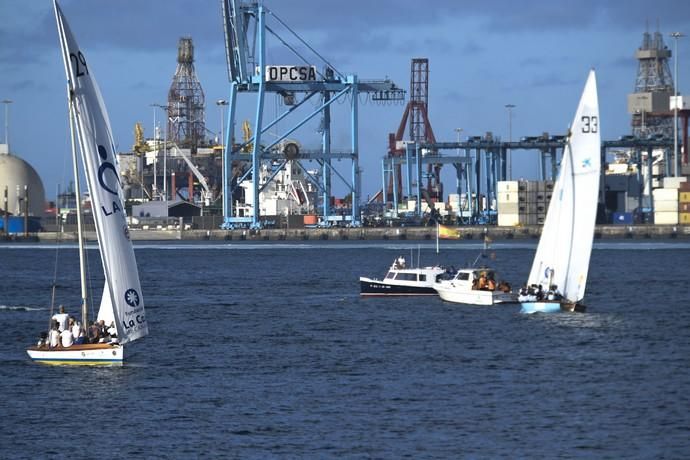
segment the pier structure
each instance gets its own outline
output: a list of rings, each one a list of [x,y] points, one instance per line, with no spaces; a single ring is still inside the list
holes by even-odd
[[[462,142],[407,143],[404,156],[386,156],[382,161],[383,190],[392,190],[392,209],[395,217],[399,205],[406,196],[417,203],[413,214],[420,219],[423,215],[422,200],[429,200],[424,188],[424,165],[453,165],[456,171],[456,193],[468,197],[467,208],[458,215],[458,223],[467,224],[495,223],[490,209],[483,209],[481,197],[488,203],[497,198],[497,182],[507,180],[507,150],[525,154],[535,152],[539,155],[539,180],[555,180],[566,141],[566,135],[547,135],[522,137],[519,141],[505,142],[488,132],[485,136],[471,136]],[[606,203],[607,177],[606,171],[610,152],[622,149],[631,152],[629,163],[635,165],[636,183],[640,189],[636,194],[639,209],[644,209],[649,213],[654,213],[654,204],[650,192],[648,202],[643,202],[643,190],[652,190],[655,186],[652,174],[642,175],[642,170],[652,171],[653,152],[662,150],[667,157],[673,149],[673,138],[658,136],[638,138],[632,136],[624,136],[617,140],[602,141],[600,154],[602,167],[600,203]],[[388,184],[388,180],[396,181],[397,174],[392,174],[398,166],[402,169],[403,183]],[[607,208],[603,207],[604,221],[608,221]],[[397,194],[396,190],[404,190],[404,195]]]
[[[227,109],[223,164],[223,228],[248,227],[255,229],[262,226],[260,216],[260,193],[289,162],[296,162],[318,190],[321,197],[321,218],[318,225],[328,226],[344,217],[331,215],[330,204],[332,179],[334,175],[346,185],[350,192],[352,207],[350,216],[345,216],[351,226],[361,226],[359,206],[361,199],[361,172],[359,166],[358,114],[361,94],[367,96],[371,101],[380,103],[404,100],[405,92],[388,79],[376,80],[359,80],[356,74],[346,75],[340,72],[273,12],[260,3],[237,0],[221,0],[225,36],[226,56],[230,85]],[[337,152],[331,145],[331,134],[335,120],[331,118],[331,109],[334,102],[347,103],[349,107],[350,149]],[[253,134],[241,144],[233,140],[239,95],[254,96]],[[305,151],[290,137],[309,122],[319,120],[321,150]],[[244,181],[251,181],[250,216],[237,216],[234,210],[233,196]],[[270,37],[277,39],[275,46],[281,45],[285,51],[293,56],[294,63],[279,62],[277,66],[267,60],[266,51]],[[284,111],[271,120],[266,116],[265,101],[267,93],[275,95],[284,107]],[[344,159],[352,161],[349,177],[336,170],[332,162]],[[270,162],[272,173],[263,184],[260,180],[261,162]],[[318,163],[321,177],[310,174],[305,162]],[[278,128],[290,124],[287,128]]]
[[[541,180],[556,179],[558,162],[565,143],[565,136],[550,136],[547,132],[540,136],[526,137],[514,142],[505,142],[489,132],[482,136],[472,136],[461,142],[406,142],[404,156],[386,156],[382,161],[383,190],[392,190],[392,207],[394,215],[403,198],[396,190],[403,190],[408,199],[417,201],[414,212],[416,217],[421,218],[423,214],[422,200],[426,200],[431,208],[431,199],[423,186],[425,175],[423,166],[432,165],[441,166],[447,164],[453,165],[456,171],[456,193],[467,197],[467,209],[458,215],[458,221],[465,224],[494,223],[495,217],[489,209],[484,209],[481,200],[483,196],[489,203],[497,198],[497,182],[507,180],[507,151],[537,151],[539,155],[539,172]],[[396,180],[397,175],[392,173],[399,167],[403,168],[403,183],[390,185],[386,180]],[[439,174],[428,167],[426,174]]]

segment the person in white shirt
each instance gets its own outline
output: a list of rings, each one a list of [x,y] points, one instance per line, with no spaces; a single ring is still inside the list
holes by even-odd
[[[51,318],[57,321],[59,325],[59,331],[61,332],[64,330],[68,327],[68,320],[69,316],[65,311],[64,306],[60,305],[59,309],[59,313],[54,314]]]
[[[70,318],[71,325],[70,329],[72,333],[73,339],[75,344],[79,344],[83,343],[83,335],[80,324],[76,319]]]
[[[48,337],[48,343],[51,348],[57,347],[60,341],[60,334],[57,328],[57,327],[54,326],[49,332]]]
[[[64,348],[69,347],[73,345],[73,337],[72,332],[68,329],[64,329],[60,334],[61,343]]]

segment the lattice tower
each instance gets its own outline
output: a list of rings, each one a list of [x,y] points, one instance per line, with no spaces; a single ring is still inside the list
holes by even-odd
[[[411,141],[425,142],[429,141],[426,135],[425,123],[428,112],[428,97],[429,75],[429,61],[425,58],[414,58],[411,62],[410,99],[411,115],[409,125],[409,135]],[[426,111],[426,115],[423,111]]]
[[[665,93],[672,94],[674,87],[669,65],[669,61],[672,51],[665,46],[662,34],[658,31],[652,35],[646,31],[643,35],[642,46],[635,52],[639,63],[635,86],[635,93],[664,93],[659,95],[662,99],[668,99]],[[672,138],[673,134],[672,116],[668,112],[668,101],[665,101],[666,109],[643,113],[633,113],[631,123],[635,137],[645,137],[651,135],[661,135]]]
[[[184,37],[179,40],[177,66],[168,95],[168,138],[182,147],[191,148],[193,153],[199,145],[205,143],[205,99],[203,90],[197,78],[194,67],[194,49],[192,39],[188,37]]]

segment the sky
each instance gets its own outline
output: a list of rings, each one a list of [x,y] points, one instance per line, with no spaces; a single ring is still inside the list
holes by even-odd
[[[638,65],[634,56],[645,30],[662,32],[666,43],[673,51],[672,31],[690,34],[690,2],[683,0],[559,0],[543,1],[485,0],[481,1],[435,0],[428,1],[390,0],[336,2],[327,0],[264,0],[264,5],[344,74],[356,74],[359,79],[389,79],[409,91],[411,58],[429,58],[429,116],[438,141],[457,141],[456,128],[462,128],[461,138],[491,132],[504,139],[514,139],[546,133],[564,134],[572,120],[589,68],[597,70],[602,140],[612,140],[631,132],[626,95],[633,92]],[[215,100],[227,99],[229,88],[219,0],[62,0],[61,7],[99,85],[109,113],[116,144],[122,152],[131,149],[135,122],[142,122],[146,136],[151,136],[155,109],[150,104],[165,104],[176,65],[178,38],[190,35],[195,44],[195,69],[206,96],[206,128],[218,132],[222,119]],[[58,184],[70,183],[70,148],[64,75],[51,0],[0,0],[0,100],[13,100],[9,107],[9,141],[11,151],[29,162],[42,178],[48,199],[54,198]],[[396,131],[404,109],[403,104],[379,105],[363,101],[359,109],[360,161],[363,196],[372,195],[381,188],[381,160],[386,154],[388,133]],[[349,115],[343,106],[333,110],[333,149],[349,150]],[[690,92],[690,36],[678,40],[678,88]],[[515,152],[512,175],[536,180],[538,157],[536,152]],[[276,39],[269,39],[267,54],[269,64],[299,64]],[[319,148],[320,138],[315,126],[309,125],[295,134],[304,148]],[[237,120],[253,119],[254,95],[240,95]],[[455,186],[452,168],[447,166],[442,176],[449,194]],[[272,95],[266,101],[267,116],[275,115],[281,108]],[[346,195],[346,186],[334,178],[334,195]],[[335,167],[348,178],[351,162],[343,161]],[[510,124],[505,104],[515,104]],[[277,128],[287,129],[293,123],[282,123]],[[4,105],[0,114],[4,129]]]

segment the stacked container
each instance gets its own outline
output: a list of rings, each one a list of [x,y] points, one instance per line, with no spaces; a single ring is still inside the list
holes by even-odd
[[[654,218],[654,224],[678,224],[678,189],[674,188],[659,188],[653,190]]]
[[[679,224],[690,225],[690,182],[684,182],[680,184],[679,191]]]
[[[499,181],[497,184],[497,196],[498,226],[515,226],[520,224],[519,213],[519,198],[518,181]]]
[[[498,221],[498,226],[535,225],[543,225],[553,189],[553,181],[500,181],[498,185],[498,195],[497,199]]]

